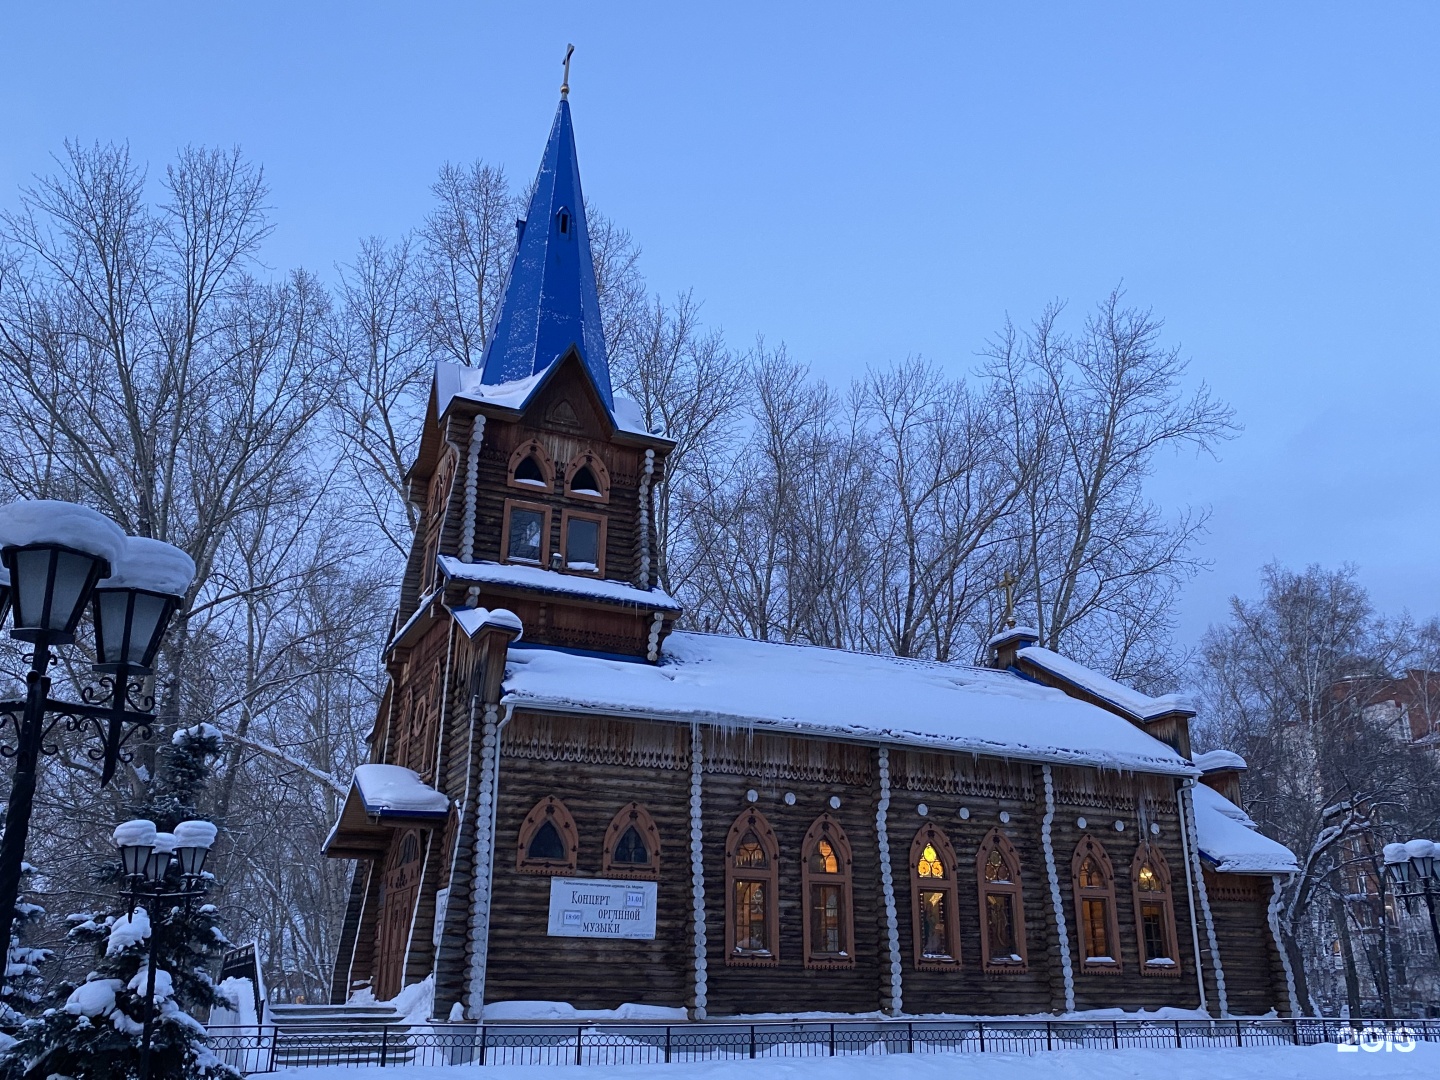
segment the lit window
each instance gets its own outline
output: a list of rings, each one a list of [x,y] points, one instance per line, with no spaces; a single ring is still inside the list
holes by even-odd
[[[1087,834],[1078,844],[1072,862],[1072,868],[1082,970],[1103,973],[1115,973],[1121,970],[1121,957],[1116,918],[1113,869],[1103,847]]]
[[[1015,974],[1026,971],[1026,948],[1019,858],[1008,838],[996,827],[982,841],[976,856],[979,907],[984,926],[981,937],[982,963],[987,972]]]
[[[950,970],[959,969],[958,916],[954,890],[956,876],[950,871],[956,862],[953,850],[941,829],[928,823],[916,835],[912,843],[910,858],[914,958],[917,967]]]
[[[806,906],[804,929],[805,963],[808,968],[849,968],[855,963],[852,953],[853,923],[850,846],[841,825],[827,812],[819,817],[808,830],[803,843],[802,892]]]
[[[752,808],[741,814],[731,827],[726,843],[726,964],[772,966],[778,962],[778,914],[776,906],[778,850],[773,831],[758,810]]]
[[[1141,973],[1149,975],[1180,975],[1178,946],[1174,920],[1169,871],[1159,847],[1142,842],[1137,849],[1131,869],[1136,917],[1137,939],[1141,952]]]
[[[513,561],[528,562],[539,564],[542,560],[545,516],[543,512],[525,509],[516,508],[511,511],[507,554],[507,558]]]

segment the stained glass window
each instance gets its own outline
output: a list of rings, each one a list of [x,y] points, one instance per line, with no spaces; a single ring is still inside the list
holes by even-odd
[[[924,847],[920,858],[917,864],[917,875],[923,879],[943,879],[946,875],[944,866],[936,849],[932,843],[927,843]]]
[[[842,931],[842,891],[839,885],[824,884],[812,886],[811,919],[811,952],[820,954],[841,955],[846,952]]]
[[[1087,857],[1080,868],[1079,879],[1081,887],[1088,888],[1106,888],[1106,879],[1093,858]]]
[[[987,893],[986,898],[986,924],[988,955],[992,963],[1017,963],[1021,960],[1015,934],[1014,899],[1009,893]]]
[[[985,865],[985,881],[995,883],[1009,883],[1010,879],[1008,866],[999,849],[990,852]]]
[[[1161,891],[1162,887],[1152,867],[1147,863],[1141,867],[1137,877],[1137,886],[1140,891],[1148,892]]]
[[[823,874],[835,874],[839,873],[838,859],[830,842],[822,838],[817,844],[815,850],[810,857],[810,869],[812,873]]]
[[[745,833],[736,851],[735,864],[737,868],[758,869],[767,868],[769,864],[765,851],[754,831]]]

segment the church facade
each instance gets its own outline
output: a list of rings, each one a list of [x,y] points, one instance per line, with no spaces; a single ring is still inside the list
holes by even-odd
[[[651,506],[671,447],[610,384],[568,101],[562,97],[520,238],[500,317],[480,369],[439,365],[408,495],[421,514],[386,661],[389,679],[370,744],[324,853],[356,863],[331,992],[337,1004],[366,987],[381,1000],[433,977],[436,1018],[482,1019],[487,1005],[541,1001],[604,1010],[634,1002],[709,1017],[792,1012],[1005,1015],[1174,1006],[1230,1016],[1296,1012],[1293,985],[1275,930],[1279,888],[1295,860],[1243,816],[1235,755],[1191,756],[1185,702],[1144,696],[1041,648],[1023,627],[992,638],[989,667],[971,668],[677,631],[682,607],[659,587]]]

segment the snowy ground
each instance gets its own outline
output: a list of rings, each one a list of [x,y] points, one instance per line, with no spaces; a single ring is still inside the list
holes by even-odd
[[[896,1055],[885,1057],[849,1057],[636,1066],[495,1066],[354,1068],[338,1067],[307,1068],[255,1075],[292,1080],[482,1080],[694,1080],[1038,1080],[1216,1080],[1366,1080],[1373,1077],[1426,1080],[1440,1074],[1440,1044],[1421,1044],[1409,1050],[1340,1050],[1333,1046],[1189,1050],[1136,1049],[1059,1051],[1033,1055],[975,1054]]]

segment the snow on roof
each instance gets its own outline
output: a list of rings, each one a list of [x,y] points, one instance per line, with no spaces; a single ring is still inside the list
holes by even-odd
[[[678,631],[667,638],[663,660],[656,665],[536,648],[511,651],[504,688],[506,703],[565,711],[589,711],[754,727],[964,751],[1011,758],[1193,776],[1194,769],[1179,753],[1119,716],[1008,672],[806,646],[781,644]]]
[[[505,608],[488,609],[481,607],[449,607],[448,609],[466,635],[472,638],[485,626],[497,627],[512,631],[518,635],[523,631],[523,624],[517,615]]]
[[[1019,650],[1017,655],[1058,678],[1070,683],[1118,707],[1140,719],[1148,719],[1177,711],[1193,712],[1190,701],[1182,695],[1168,695],[1152,697],[1107,677],[1046,648],[1031,646]]]
[[[438,562],[447,577],[461,581],[540,590],[556,594],[621,603],[650,610],[680,612],[682,608],[678,601],[659,589],[643,590],[623,582],[593,578],[547,570],[539,567],[489,562],[465,563],[452,556],[441,555]]]
[[[993,647],[1003,642],[1022,639],[1034,641],[1038,641],[1040,636],[1039,631],[1027,626],[1019,626],[1003,629],[990,637],[987,641],[987,647]]]
[[[355,769],[353,783],[368,815],[381,816],[387,812],[409,816],[422,815],[444,816],[449,810],[449,800],[446,795],[425,784],[414,771],[400,766],[384,764],[363,764]]]
[[[1220,749],[1192,756],[1193,763],[1204,773],[1225,770],[1244,770],[1248,768],[1245,759],[1238,754],[1231,751]]]
[[[1283,845],[1261,833],[1252,819],[1238,806],[1213,789],[1199,783],[1193,789],[1196,829],[1201,854],[1221,872],[1242,873],[1296,873],[1299,869],[1292,852]]]
[[[521,379],[489,385],[482,383],[482,369],[440,361],[436,365],[435,386],[437,416],[443,416],[455,398],[521,411],[554,368],[554,364]],[[618,429],[625,432],[653,437],[663,437],[663,433],[648,431],[640,405],[630,399],[615,394],[612,418]]]

